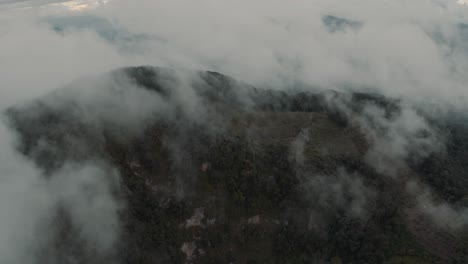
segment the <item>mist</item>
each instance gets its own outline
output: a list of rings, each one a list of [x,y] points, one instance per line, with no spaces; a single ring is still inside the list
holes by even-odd
[[[462,112],[468,107],[468,7],[465,1],[419,0],[374,1],[370,0],[339,1],[321,0],[252,0],[248,1],[182,0],[161,1],[139,0],[84,1],[0,1],[0,108],[2,112],[17,104],[29,108],[31,100],[47,95],[41,102],[48,107],[64,113],[90,127],[90,132],[100,140],[106,125],[126,140],[144,132],[147,123],[164,116],[175,118],[179,114],[215,133],[223,133],[213,123],[219,117],[199,99],[193,83],[199,81],[190,70],[206,70],[220,72],[258,87],[284,91],[317,92],[331,90],[345,93],[351,91],[375,93],[400,100],[399,109],[388,118],[386,110],[369,103],[357,112],[350,106],[351,98],[328,98],[327,103],[350,120],[371,144],[365,156],[367,164],[390,179],[400,181],[399,175],[404,175],[408,194],[417,198],[415,209],[425,214],[441,227],[456,230],[466,227],[468,220],[467,208],[438,201],[431,189],[404,173],[408,170],[410,158],[421,160],[434,153],[444,153],[446,136],[420,113],[444,114],[454,110]],[[120,262],[116,257],[121,229],[119,214],[126,208],[126,201],[117,194],[121,184],[118,169],[92,154],[96,150],[71,135],[68,142],[73,149],[54,170],[44,169],[20,152],[21,143],[11,123],[2,114],[0,135],[0,263],[60,263],[64,258],[57,253],[41,255],[60,230],[54,226],[62,214],[71,219],[71,223],[84,250],[99,257],[97,261]],[[311,226],[319,226],[327,216],[318,212],[330,206],[364,222],[377,193],[358,175],[338,168],[335,178],[301,174],[304,158],[304,146],[309,139],[307,130],[297,137],[290,149],[290,158],[296,165],[306,196],[312,194],[309,201],[320,200],[311,218]],[[169,102],[161,96],[139,88],[131,81],[117,74],[110,77],[102,77],[120,67],[149,65],[173,68],[182,72],[174,95]],[[182,143],[168,141],[174,158],[183,164],[184,160]],[[69,112],[69,105],[78,105],[79,112]],[[49,151],[55,147],[46,144],[40,147]],[[178,176],[180,182],[189,181],[185,176]],[[63,92],[55,90],[62,87],[70,88]],[[183,185],[180,196],[187,191]]]

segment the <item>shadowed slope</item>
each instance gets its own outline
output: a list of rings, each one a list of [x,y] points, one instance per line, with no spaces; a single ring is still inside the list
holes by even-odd
[[[115,196],[126,199],[126,206],[120,216],[122,231],[116,254],[123,263],[405,263],[427,263],[431,261],[462,263],[466,258],[466,228],[457,234],[439,228],[416,210],[415,197],[406,191],[406,178],[414,178],[430,185],[441,198],[452,202],[461,201],[468,191],[466,156],[465,127],[441,120],[436,121],[437,128],[448,133],[447,149],[413,161],[404,159],[410,165],[393,178],[379,172],[366,158],[373,143],[366,130],[353,119],[365,114],[369,105],[382,112],[383,119],[393,120],[403,112],[400,101],[364,93],[345,94],[332,91],[317,93],[262,90],[215,72],[178,71],[170,69],[149,67],[137,67],[117,70],[106,77],[104,82],[78,82],[30,103],[9,110],[10,123],[20,134],[19,150],[37,163],[47,178],[67,163],[97,160],[116,168],[120,173],[121,185]],[[102,256],[80,244],[79,237],[68,236],[62,231],[57,238],[61,243],[58,249],[86,263],[103,263]],[[69,229],[67,216],[60,217],[65,230]],[[101,88],[103,92],[88,94],[90,88]],[[420,141],[428,136],[422,133],[415,136]],[[368,127],[379,127],[371,120]],[[64,256],[59,263],[69,263]]]

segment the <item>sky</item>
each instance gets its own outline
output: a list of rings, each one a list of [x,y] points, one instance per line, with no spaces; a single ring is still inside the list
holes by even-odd
[[[344,87],[371,87],[389,95],[434,98],[464,104],[468,101],[468,92],[465,85],[468,78],[464,73],[468,70],[467,53],[468,30],[461,25],[468,24],[468,7],[461,5],[455,0],[385,0],[381,1],[359,0],[350,1],[294,0],[287,4],[277,0],[267,2],[263,0],[247,1],[216,1],[210,0],[188,1],[179,0],[171,1],[125,0],[103,1],[98,4],[94,1],[13,1],[29,8],[0,10],[0,19],[10,22],[0,26],[0,32],[4,33],[4,40],[12,46],[4,44],[1,52],[11,59],[14,53],[19,56],[12,66],[25,60],[13,43],[22,42],[19,47],[33,54],[48,53],[60,56],[60,49],[80,46],[75,54],[86,53],[79,58],[75,58],[69,66],[76,68],[75,77],[92,74],[98,65],[107,64],[106,70],[124,65],[146,64],[216,70],[257,85],[272,85],[280,88],[300,84],[327,88]],[[127,50],[101,40],[92,29],[71,29],[60,39],[45,25],[44,19],[51,17],[94,16],[105,19],[117,29],[140,37],[144,36],[144,41],[127,43]],[[324,27],[323,17],[329,15],[344,18],[362,25],[356,28],[346,26],[341,30],[332,33]],[[35,60],[23,65],[24,69],[39,67],[41,60]],[[87,56],[98,52],[97,61]],[[52,44],[59,45],[55,51]],[[74,56],[68,52],[63,56]],[[0,0],[6,3],[12,0]],[[53,66],[49,63],[50,72]]]
[[[23,8],[40,7],[53,5],[57,6],[61,6],[65,7],[71,11],[83,11],[95,8],[100,5],[107,3],[110,0],[0,0],[0,8],[7,9]]]

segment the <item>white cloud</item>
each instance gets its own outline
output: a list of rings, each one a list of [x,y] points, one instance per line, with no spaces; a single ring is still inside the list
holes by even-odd
[[[177,0],[173,1],[117,1],[96,12],[134,31],[154,34],[168,40],[167,45],[156,44],[148,52],[147,63],[158,62],[170,65],[181,65],[198,68],[207,68],[221,71],[251,82],[261,84],[276,82],[298,81],[333,88],[339,85],[350,84],[357,86],[377,86],[385,93],[397,95],[425,96],[429,98],[437,97],[449,100],[467,100],[466,83],[468,79],[464,73],[468,68],[465,42],[456,25],[467,21],[468,10],[460,9],[456,3],[440,5],[436,2],[427,0],[405,1],[374,1],[360,0],[352,3],[337,1],[290,1],[286,4],[282,1],[212,1],[208,0],[192,1]],[[322,25],[322,15],[330,14],[360,21],[364,24],[360,31],[331,34]],[[435,34],[446,41],[437,44],[433,38]]]
[[[43,19],[50,16],[77,16],[72,10],[87,6],[92,3],[78,1],[56,4],[46,1],[1,2],[0,25],[0,110],[52,90],[83,76],[98,74],[125,65],[156,65],[216,70],[259,85],[269,85],[278,88],[296,82],[336,89],[343,86],[374,87],[385,94],[408,97],[412,99],[430,99],[463,106],[468,104],[468,29],[468,8],[460,8],[461,1],[409,0],[380,1],[370,0],[339,1],[335,0],[241,0],[237,1],[217,0],[114,0],[105,5],[94,5],[80,13],[99,16],[108,20],[115,27],[129,32],[158,37],[145,39],[141,45],[132,46],[132,53],[104,39],[91,28],[79,30],[73,29],[57,34]],[[47,219],[49,211],[60,195],[50,196],[36,168],[14,150],[15,138],[6,127],[0,125],[0,180],[5,183],[0,186],[0,263],[33,263],[23,258],[30,248],[31,236],[40,224]],[[331,33],[324,27],[322,20],[323,15],[332,15],[362,22],[362,27],[356,30],[347,30]],[[410,112],[408,117],[394,124],[394,132],[402,137],[412,132],[399,128],[412,120]],[[113,236],[103,235],[95,239],[105,249]],[[99,226],[83,225],[86,233],[93,233]],[[112,216],[115,205],[107,202],[109,211],[103,211]],[[93,219],[100,206],[86,213]],[[85,206],[78,201],[75,205],[80,210]],[[101,170],[85,168],[77,172]],[[26,9],[12,9],[12,7],[30,7]],[[76,195],[77,189],[70,193]],[[89,179],[83,176],[86,183]]]
[[[209,0],[189,1],[182,0],[166,1],[138,0],[134,1],[116,0],[95,9],[84,12],[106,18],[116,26],[137,34],[147,34],[167,41],[146,40],[145,45],[139,47],[139,56],[130,57],[126,54],[115,54],[123,64],[150,64],[218,70],[256,84],[274,83],[280,86],[285,83],[298,82],[332,88],[342,85],[377,87],[386,94],[418,97],[435,98],[466,103],[468,94],[466,72],[468,68],[466,39],[468,34],[459,27],[459,23],[468,23],[468,10],[461,8],[455,3],[426,0],[404,1],[380,1],[358,0],[352,3],[337,1],[316,0],[312,1],[296,0],[286,3],[277,0],[231,1],[213,1]],[[28,20],[29,24],[19,23],[33,32],[31,37],[22,32],[23,42],[40,49],[54,51],[46,45],[47,38],[39,39],[35,23],[41,15],[70,15],[69,11],[55,4],[47,7],[23,12],[26,17],[34,16],[36,20]],[[323,25],[322,17],[329,14],[359,21],[364,25],[358,30],[330,34]],[[107,53],[114,48],[99,44],[95,47],[88,45],[81,48],[81,52]],[[77,43],[71,39],[82,33],[69,32],[68,36],[58,41]],[[3,31],[11,31],[13,25],[25,18],[16,16]],[[99,59],[97,64],[102,64],[103,60]]]

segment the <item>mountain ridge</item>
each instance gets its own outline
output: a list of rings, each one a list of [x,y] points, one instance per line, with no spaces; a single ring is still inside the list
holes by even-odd
[[[416,181],[428,185],[443,200],[453,203],[465,200],[468,183],[463,176],[468,169],[463,160],[468,156],[463,138],[467,128],[436,120],[436,126],[397,100],[366,93],[346,93],[327,91],[315,93],[279,91],[260,89],[219,73],[203,71],[184,71],[149,66],[118,69],[112,72],[94,87],[88,82],[75,84],[66,89],[57,91],[26,105],[12,108],[7,111],[11,126],[19,133],[19,150],[42,169],[45,177],[51,177],[69,163],[102,162],[120,173],[119,187],[112,191],[126,204],[119,214],[122,231],[117,242],[117,251],[106,254],[97,253],[76,236],[66,213],[56,218],[65,231],[55,235],[60,245],[56,250],[68,253],[63,256],[44,256],[44,263],[55,261],[68,264],[67,254],[85,263],[104,263],[119,260],[124,263],[424,263],[431,261],[462,263],[467,257],[467,232],[465,224],[458,233],[440,226],[419,207],[419,191],[408,191],[409,182]],[[405,139],[402,150],[387,150],[384,141]],[[438,149],[433,146],[441,130],[448,143]],[[102,93],[95,94],[81,88],[88,87],[91,91],[98,86],[105,87]]]

